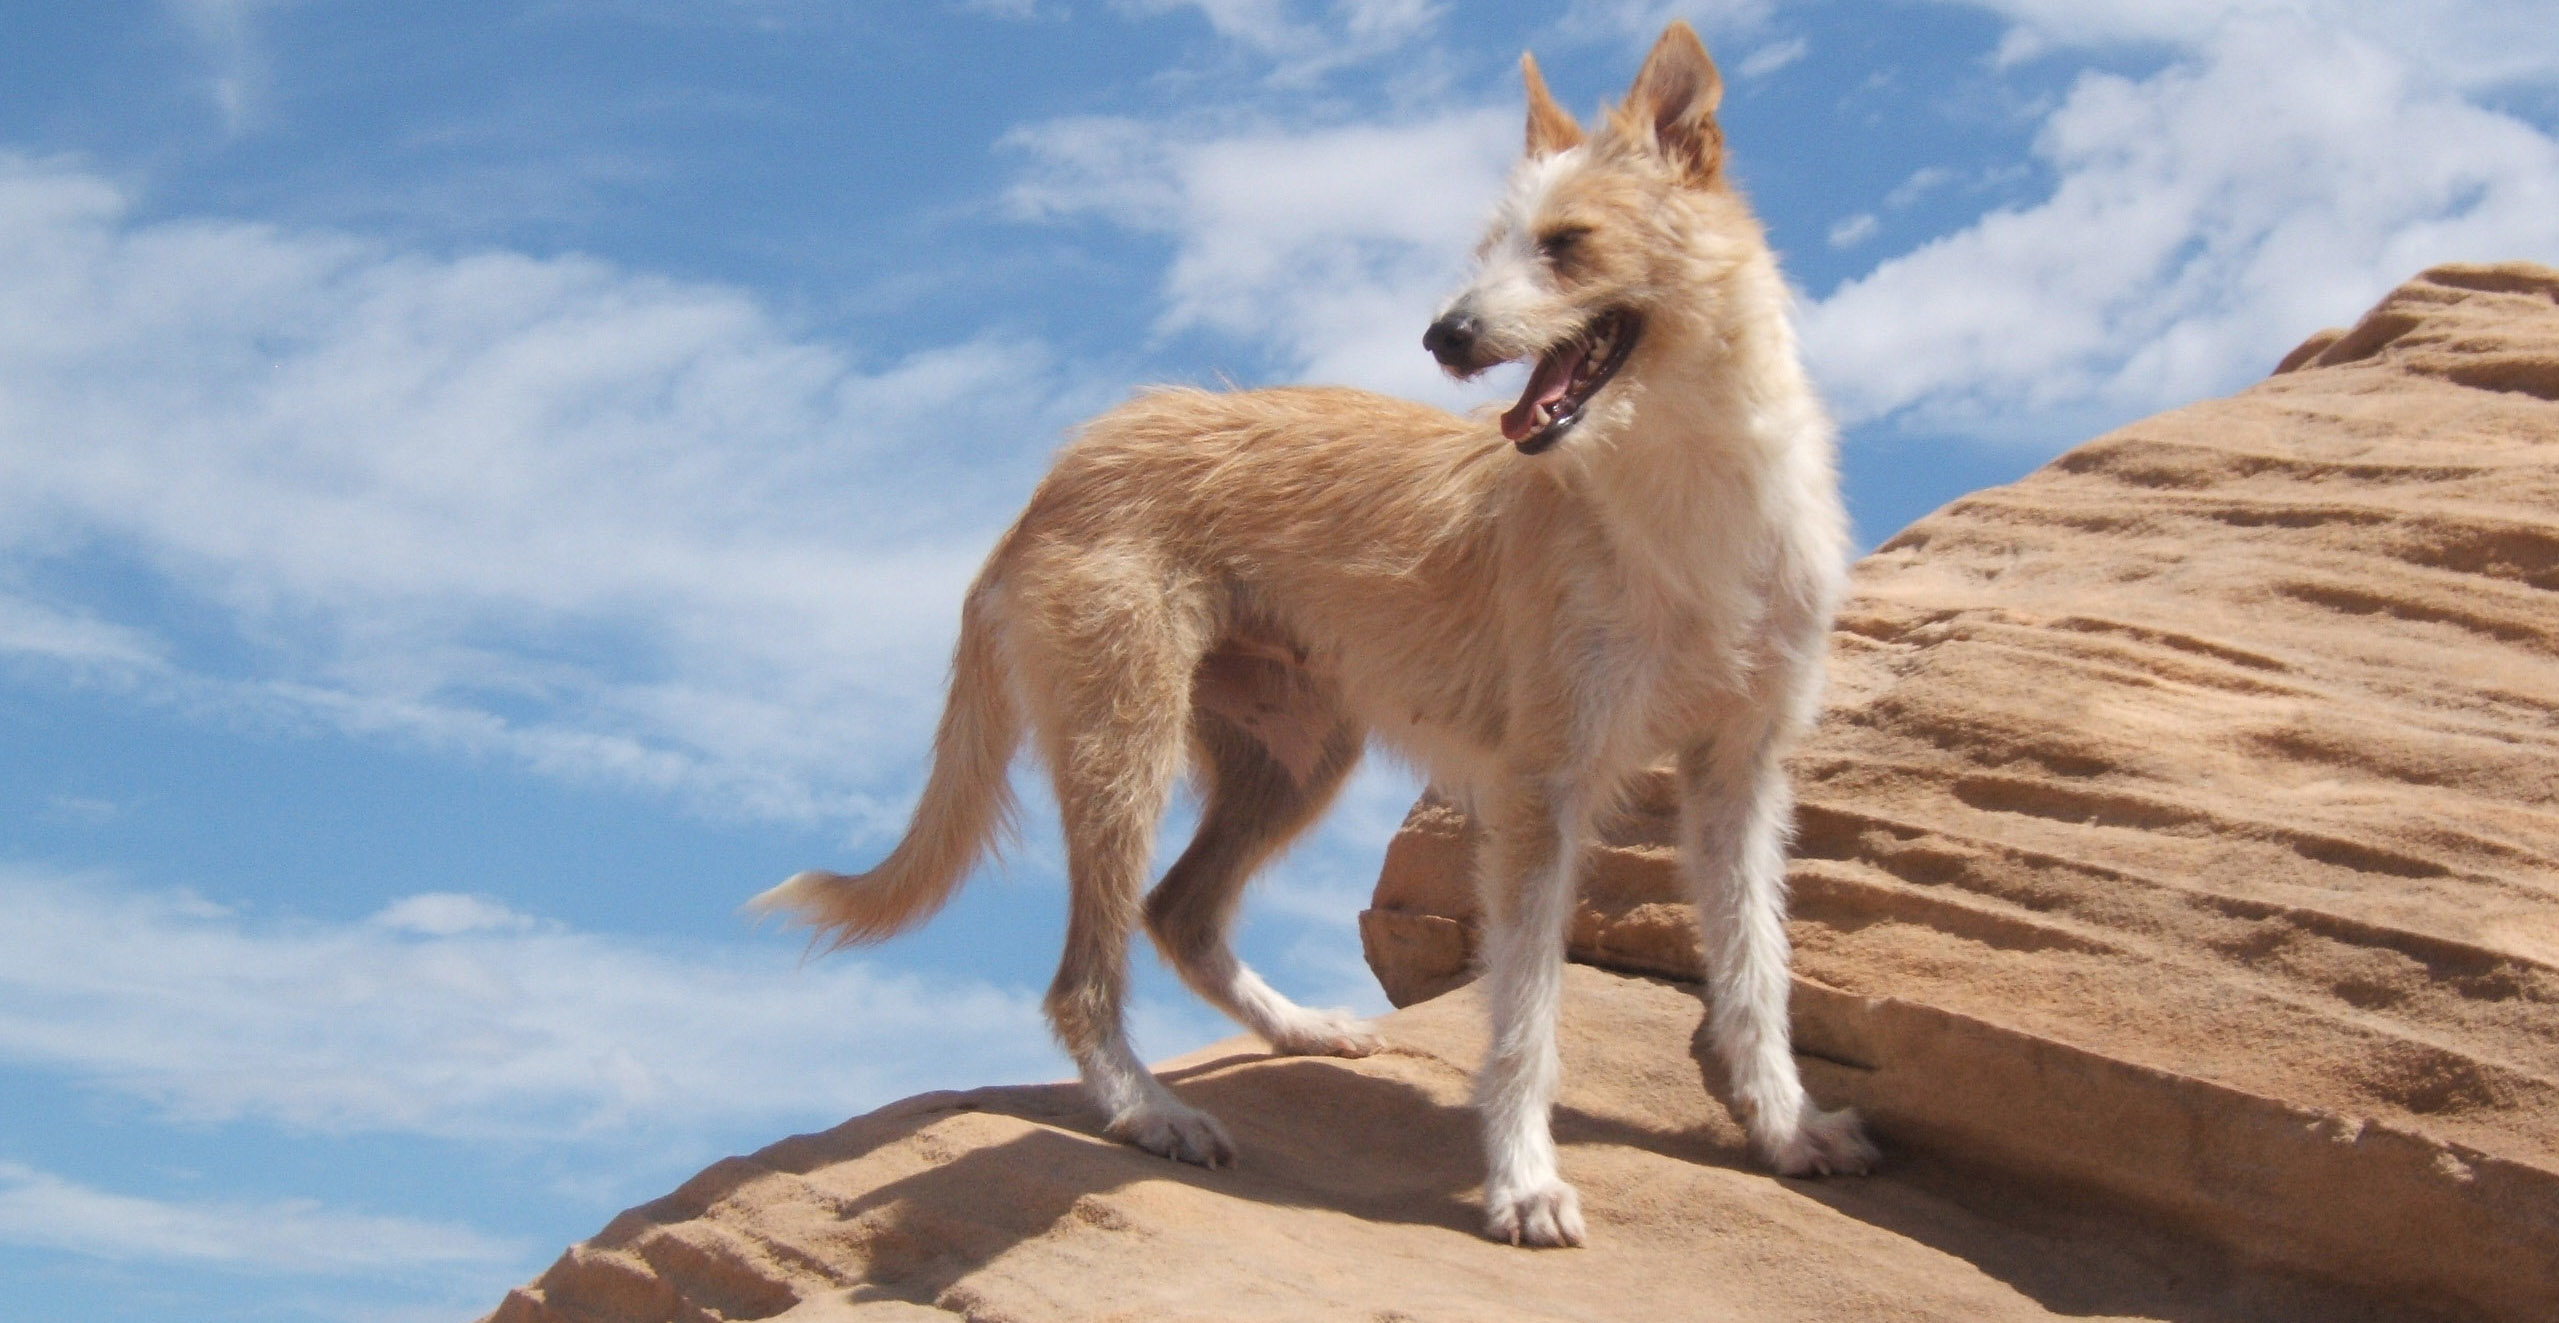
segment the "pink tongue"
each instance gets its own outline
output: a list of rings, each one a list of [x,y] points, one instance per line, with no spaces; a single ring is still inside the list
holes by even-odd
[[[1540,357],[1518,402],[1500,417],[1501,429],[1506,438],[1515,442],[1526,439],[1552,419],[1539,417],[1540,409],[1561,400],[1567,392],[1572,374],[1583,358],[1583,350],[1577,345]]]

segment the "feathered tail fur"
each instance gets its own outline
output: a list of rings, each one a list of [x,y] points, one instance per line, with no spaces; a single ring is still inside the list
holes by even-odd
[[[991,616],[988,582],[981,578],[964,603],[948,701],[937,731],[931,771],[906,834],[886,859],[867,873],[852,875],[806,870],[748,902],[749,910],[783,915],[813,931],[815,942],[829,950],[888,938],[930,917],[957,891],[997,832],[1009,827],[1014,807],[1007,773],[1021,736],[1021,724]]]

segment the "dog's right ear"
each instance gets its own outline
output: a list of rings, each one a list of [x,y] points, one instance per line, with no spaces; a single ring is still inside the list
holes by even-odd
[[[1526,152],[1532,157],[1551,155],[1581,144],[1585,135],[1576,120],[1553,99],[1532,54],[1523,53],[1521,65],[1527,96]]]
[[[1639,73],[1624,107],[1613,119],[1618,130],[1638,142],[1649,139],[1662,156],[1694,187],[1715,185],[1723,164],[1723,135],[1714,114],[1724,93],[1720,75],[1694,30],[1686,22],[1675,20],[1667,26]]]

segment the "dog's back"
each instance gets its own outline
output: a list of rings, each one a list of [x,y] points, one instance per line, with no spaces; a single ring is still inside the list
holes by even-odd
[[[1347,716],[1429,762],[1482,754],[1498,743],[1501,720],[1499,562],[1505,534],[1535,502],[1539,475],[1522,472],[1488,425],[1415,403],[1349,389],[1290,388],[1221,394],[1192,391],[1152,392],[1092,422],[1062,454],[998,559],[1016,610],[1038,613],[1051,594],[1090,595],[1101,581],[1162,595],[1214,654],[1229,640],[1302,670],[1301,680],[1338,690]]]

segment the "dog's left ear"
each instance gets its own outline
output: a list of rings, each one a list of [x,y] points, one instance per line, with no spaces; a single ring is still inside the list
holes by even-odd
[[[1648,137],[1665,160],[1692,186],[1703,187],[1716,182],[1724,162],[1723,136],[1714,115],[1721,99],[1724,84],[1695,31],[1684,21],[1672,21],[1660,37],[1637,76],[1621,113],[1628,128]]]
[[[1574,118],[1553,99],[1532,54],[1523,53],[1521,65],[1527,100],[1526,152],[1532,157],[1551,155],[1578,145],[1584,141],[1583,131]]]

